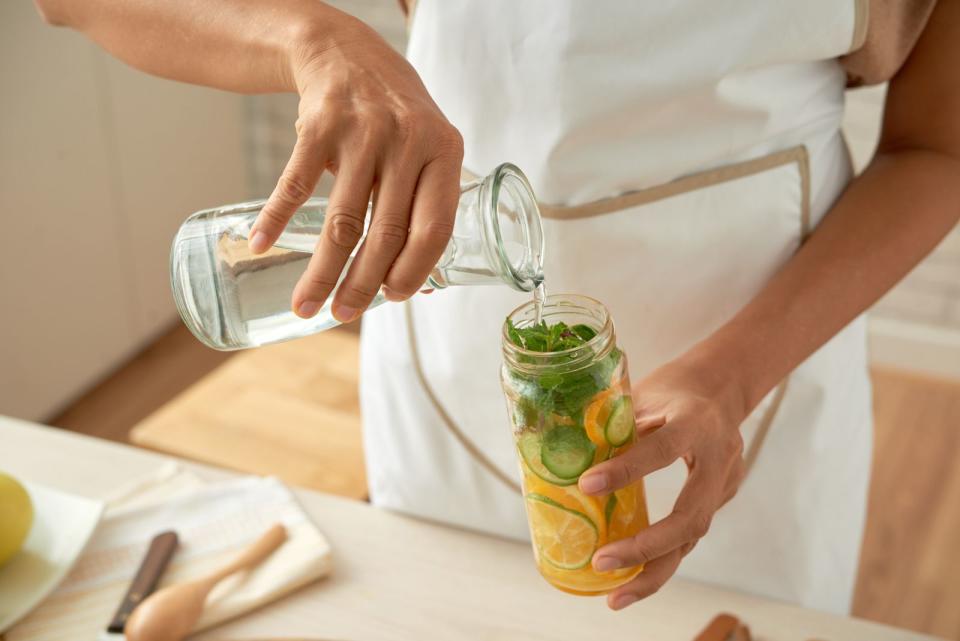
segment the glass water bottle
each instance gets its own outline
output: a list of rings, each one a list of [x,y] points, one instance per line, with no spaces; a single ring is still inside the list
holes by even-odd
[[[296,212],[271,250],[257,256],[248,249],[249,232],[266,201],[261,200],[200,211],[188,217],[176,235],[171,250],[171,283],[177,308],[186,325],[201,342],[217,350],[236,350],[293,339],[322,331],[338,324],[331,312],[332,293],[314,318],[302,319],[291,311],[291,293],[310,260],[320,235],[328,203],[327,198],[311,198]],[[541,221],[534,194],[524,174],[512,164],[502,164],[485,178],[462,185],[452,236],[444,252],[422,288],[439,290],[450,286],[504,284],[520,291],[532,291],[543,280],[542,267],[544,249]],[[371,301],[370,309],[386,301],[381,292]],[[341,282],[356,253],[355,249],[340,276]]]

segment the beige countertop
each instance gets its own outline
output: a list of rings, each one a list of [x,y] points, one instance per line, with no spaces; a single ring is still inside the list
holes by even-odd
[[[434,639],[526,639],[568,641],[575,639],[636,639],[662,641],[690,641],[715,614],[726,610],[744,619],[758,639],[766,641],[907,641],[933,638],[873,623],[807,610],[748,595],[681,580],[673,580],[656,595],[619,613],[608,611],[601,599],[572,597],[552,589],[537,575],[528,546],[396,515],[363,503],[307,490],[295,490],[298,499],[330,541],[335,555],[333,575],[276,603],[196,638],[241,639],[300,636],[347,641]],[[92,497],[103,497],[123,484],[145,476],[170,458],[148,452],[0,416],[0,468],[24,479]],[[209,478],[228,476],[226,472],[185,463]]]

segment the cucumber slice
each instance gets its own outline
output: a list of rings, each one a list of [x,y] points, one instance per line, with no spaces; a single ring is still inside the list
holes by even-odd
[[[604,436],[608,443],[616,447],[626,444],[633,437],[636,427],[631,398],[627,396],[622,396],[615,403],[610,412],[604,431]]]
[[[541,460],[541,439],[539,433],[531,431],[525,431],[519,438],[517,442],[517,446],[522,459],[529,469],[537,476],[548,483],[559,486],[567,486],[575,483],[577,479],[564,479],[557,476],[545,467]]]
[[[596,446],[590,441],[582,427],[571,425],[559,425],[547,432],[543,437],[541,449],[541,460],[544,466],[551,472],[562,479],[575,480],[593,463]]]

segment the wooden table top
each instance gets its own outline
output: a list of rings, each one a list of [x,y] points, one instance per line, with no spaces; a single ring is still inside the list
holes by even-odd
[[[356,499],[365,499],[367,491],[363,454],[358,390],[359,362],[359,335],[339,328],[293,341],[240,352],[133,427],[130,438],[135,444],[175,456],[251,474],[274,474],[290,484]]]
[[[661,641],[690,641],[717,612],[731,612],[747,622],[758,639],[766,641],[916,641],[933,638],[869,622],[803,609],[765,599],[678,579],[671,582],[656,595],[619,613],[606,610],[603,600],[569,596],[550,587],[537,575],[529,546],[389,513],[364,503],[307,490],[294,489],[299,501],[331,542],[334,553],[334,574],[276,603],[195,638],[200,639],[245,639],[291,637],[361,641],[431,639],[524,639],[568,641],[575,639],[634,639]],[[170,457],[11,419],[0,417],[0,468],[24,479],[92,497],[102,497],[121,485],[148,475]],[[184,463],[208,478],[224,478],[230,474],[213,468]]]

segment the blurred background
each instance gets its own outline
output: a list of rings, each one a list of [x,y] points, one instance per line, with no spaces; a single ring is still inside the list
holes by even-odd
[[[44,26],[30,1],[0,4],[0,207],[4,213],[0,267],[0,413],[256,473],[276,474],[291,482],[362,499],[366,494],[356,393],[356,326],[295,342],[231,356],[202,347],[178,321],[168,285],[167,256],[174,232],[187,215],[199,209],[269,195],[293,144],[297,101],[294,95],[241,96],[154,79],[124,66],[76,33]],[[960,469],[953,464],[960,450],[960,229],[955,229],[939,248],[870,311],[870,340],[876,398],[877,440],[868,527],[854,614],[960,640]],[[876,144],[884,87],[849,91],[845,130],[858,170],[868,161]],[[404,48],[405,26],[399,8],[390,0],[337,0],[331,3],[374,25],[399,51]]]

